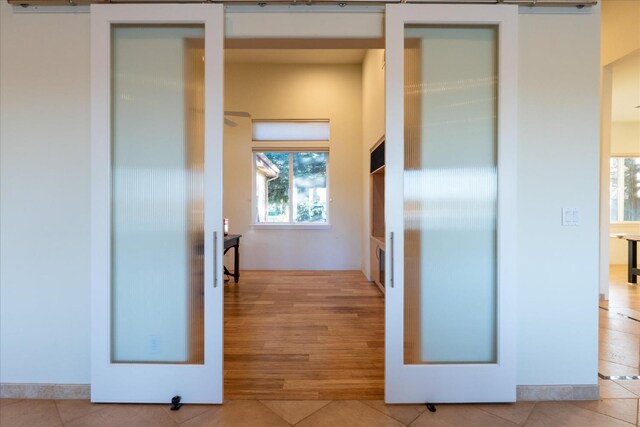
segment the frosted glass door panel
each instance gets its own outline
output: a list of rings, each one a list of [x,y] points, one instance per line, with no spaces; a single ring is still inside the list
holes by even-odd
[[[406,25],[405,30],[405,103],[404,211],[404,256],[405,364],[496,363],[496,332],[497,156],[497,132],[498,31],[493,26],[470,26]]]
[[[116,26],[112,28],[112,154],[111,187],[112,261],[111,266],[112,362],[134,362],[202,364],[204,360],[203,277],[204,233],[203,229],[204,113],[204,29],[203,25],[185,26],[168,25]]]

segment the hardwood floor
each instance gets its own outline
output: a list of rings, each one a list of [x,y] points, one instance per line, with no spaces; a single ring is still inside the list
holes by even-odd
[[[607,305],[611,307],[619,307],[628,308],[633,310],[640,311],[640,292],[637,285],[629,285],[627,281],[627,266],[626,265],[610,265],[610,299]]]
[[[368,282],[361,271],[242,271],[240,284],[225,284],[225,366],[225,399],[384,399],[384,299],[374,284]]]
[[[599,374],[606,376],[640,376],[640,288],[636,285],[628,285],[627,280],[627,272],[626,265],[611,265],[610,270],[610,301],[599,301],[599,327]],[[619,382],[623,386],[631,386],[640,391],[640,380]]]

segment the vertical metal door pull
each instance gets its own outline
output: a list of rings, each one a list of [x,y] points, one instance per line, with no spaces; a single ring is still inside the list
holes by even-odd
[[[390,283],[392,289],[394,286],[394,234],[392,231],[390,234]]]
[[[217,232],[213,231],[213,259],[214,257],[213,264],[214,268],[213,269],[214,280],[213,283],[215,289],[217,286],[217,269],[218,271],[217,262]]]

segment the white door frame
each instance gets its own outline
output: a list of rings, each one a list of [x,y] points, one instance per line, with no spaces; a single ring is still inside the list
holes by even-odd
[[[386,264],[391,271],[386,280],[385,363],[385,402],[390,403],[447,402],[510,402],[516,399],[515,299],[516,279],[516,224],[517,104],[517,61],[518,45],[517,34],[518,6],[496,5],[429,5],[399,4],[386,7],[386,186],[386,240],[391,247],[386,251]],[[498,29],[499,80],[498,87],[498,164],[497,309],[497,363],[489,364],[404,365],[404,218],[403,214],[404,128],[404,24],[485,25],[496,25]]]
[[[214,246],[213,235],[222,236],[222,204],[223,36],[223,6],[216,4],[182,5],[177,4],[157,5],[95,5],[91,6],[91,251],[91,401],[96,402],[138,402],[169,403],[173,395],[181,395],[185,403],[221,403],[223,398],[223,313],[222,240],[218,237]],[[205,133],[204,274],[204,309],[205,361],[203,365],[111,363],[111,143],[111,27],[113,23],[136,24],[204,24],[205,38]]]
[[[613,80],[611,64],[608,64],[602,68],[601,116],[600,137],[601,142],[600,147],[600,204],[599,269],[599,299],[609,301],[610,279],[610,176],[611,140],[612,114],[612,102]]]

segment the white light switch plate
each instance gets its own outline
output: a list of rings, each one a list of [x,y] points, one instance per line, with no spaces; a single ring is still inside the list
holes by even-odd
[[[580,223],[580,210],[577,208],[562,208],[562,226],[578,226]]]

